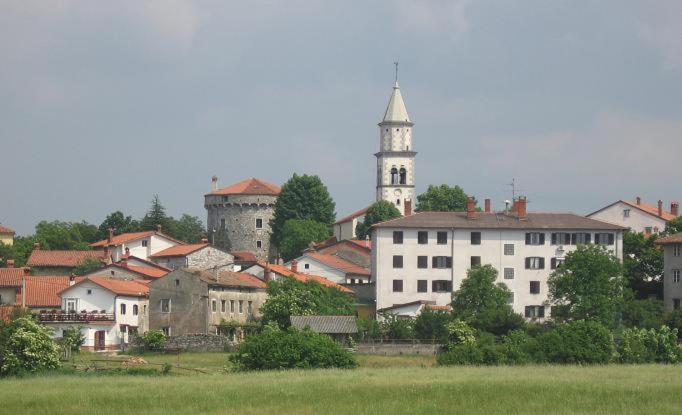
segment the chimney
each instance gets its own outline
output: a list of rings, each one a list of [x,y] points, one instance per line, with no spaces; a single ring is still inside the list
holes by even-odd
[[[75,283],[75,274],[71,274],[69,277],[69,286],[73,286]]]
[[[661,217],[663,216],[663,204],[662,200],[658,200],[658,216]]]
[[[6,262],[6,267],[9,268],[14,268],[15,260],[13,259],[7,259]]]
[[[468,197],[466,207],[466,217],[471,220],[476,218],[475,201],[474,197]]]
[[[30,267],[24,267],[23,270],[23,272],[25,276],[29,276],[30,274]]]
[[[411,199],[405,199],[404,202],[404,216],[408,216],[412,215],[412,204]]]
[[[212,191],[216,191],[218,188],[218,177],[214,175],[211,180],[211,189]]]
[[[298,267],[297,269],[298,263],[296,259],[295,259],[291,261],[291,271],[295,273],[298,273]]]
[[[519,197],[516,202],[517,208],[517,215],[519,220],[524,220],[526,219],[527,211],[527,201],[525,196],[519,196]]]
[[[670,212],[673,216],[678,217],[679,215],[679,203],[677,202],[671,202],[670,211]]]
[[[129,247],[126,247],[125,250],[125,258],[128,258],[130,255],[130,251]]]
[[[35,242],[33,245],[33,249],[36,250],[40,250],[40,244],[39,242]]]
[[[157,224],[156,227],[156,232],[161,232],[162,230],[162,226],[161,224]]]
[[[113,243],[114,229],[112,228],[108,228],[108,235],[107,242],[108,244],[112,244]]]
[[[272,276],[269,264],[267,262],[264,268],[264,280],[266,283],[272,280]]]
[[[485,210],[484,208],[485,213],[490,213],[492,212],[491,207],[491,199],[487,198],[484,200],[484,204]]]
[[[640,205],[641,203],[641,198],[642,197],[638,196],[636,198],[636,205]]]

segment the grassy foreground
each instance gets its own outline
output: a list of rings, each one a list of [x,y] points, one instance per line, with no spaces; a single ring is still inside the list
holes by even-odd
[[[223,367],[223,354],[187,354],[180,357],[180,364],[199,363],[207,370],[213,369],[214,373],[185,376],[118,376],[64,375],[0,380],[0,412],[10,414],[150,414],[353,414],[391,413],[396,414],[445,413],[487,414],[494,413],[553,414],[591,413],[662,414],[680,413],[682,406],[682,366],[653,365],[585,367],[563,366],[499,367],[428,367],[433,358],[409,357],[390,358],[374,356],[360,357],[362,367],[356,370],[325,370],[251,373],[226,373],[218,368]],[[150,356],[148,360],[173,360],[176,356]]]

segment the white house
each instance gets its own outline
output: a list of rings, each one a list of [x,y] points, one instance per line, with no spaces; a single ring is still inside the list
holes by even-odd
[[[125,256],[134,256],[145,260],[156,253],[171,247],[185,244],[182,242],[174,239],[162,233],[159,227],[157,230],[131,233],[126,233],[118,235],[113,235],[113,230],[110,230],[108,238],[91,244],[89,246],[96,250],[103,250],[108,252],[113,262],[118,262]]]
[[[664,210],[663,202],[659,200],[656,206],[643,203],[640,197],[636,197],[636,201],[630,201],[620,200],[587,215],[590,218],[607,222],[628,228],[636,232],[640,232],[648,235],[661,232],[665,229],[667,222],[676,218],[679,216],[679,202],[671,202],[669,211]]]
[[[234,256],[205,242],[204,243],[183,245],[171,247],[153,254],[150,258],[158,264],[170,269],[188,268],[202,270],[232,271],[234,266]]]
[[[90,351],[119,350],[123,344],[128,343],[130,334],[146,332],[148,327],[148,304],[149,288],[147,284],[139,280],[122,280],[103,277],[88,277],[62,290],[59,294],[61,301],[61,310],[42,313],[38,315],[40,322],[54,329],[53,337],[58,338],[62,337],[64,330],[68,328],[79,328],[86,339],[82,349]]]
[[[145,280],[152,280],[160,278],[169,273],[172,270],[156,263],[132,256],[124,256],[119,262],[112,263],[90,272],[85,275],[87,277],[94,276],[98,276],[126,280],[132,280],[136,279]]]
[[[333,235],[337,241],[354,239],[356,236],[356,229],[358,222],[362,221],[366,212],[368,208],[366,207],[336,221],[333,225]]]
[[[664,252],[663,296],[665,309],[669,311],[681,309],[682,293],[682,232],[657,239],[655,243],[664,247]]]
[[[513,213],[476,212],[473,199],[469,199],[467,212],[424,212],[376,224],[372,232],[372,278],[376,283],[376,305],[378,314],[386,313],[415,315],[424,303],[443,307],[451,302],[451,293],[458,288],[472,266],[490,264],[498,270],[498,280],[506,284],[513,294],[509,301],[515,311],[528,317],[541,319],[549,316],[547,280],[550,274],[579,243],[603,243],[617,258],[622,259],[623,252],[622,241],[623,227],[568,213],[526,213],[526,199],[520,198]]]

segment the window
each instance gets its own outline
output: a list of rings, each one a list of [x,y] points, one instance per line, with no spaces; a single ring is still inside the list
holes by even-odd
[[[514,268],[504,268],[504,279],[514,279]]]
[[[398,171],[396,167],[393,167],[390,171],[390,183],[393,184],[398,184],[399,177],[398,176]]]
[[[147,305],[143,305],[143,315],[146,315],[147,313]]]
[[[529,286],[530,290],[530,294],[539,294],[540,292],[540,281],[530,281]]]
[[[226,312],[226,300],[221,300],[221,312],[224,313]]]
[[[235,302],[234,300],[230,300],[230,312],[233,313],[235,312]]]
[[[417,259],[417,268],[423,269],[428,268],[428,257],[426,256],[418,256]]]
[[[418,280],[417,283],[417,292],[420,293],[427,292],[428,288],[428,281],[426,280]]]
[[[428,244],[428,231],[419,231],[418,234],[418,244]]]
[[[472,246],[473,245],[480,245],[481,243],[481,232],[471,232],[470,238]]]
[[[402,244],[403,242],[403,232],[401,231],[393,231],[393,244]]]
[[[624,209],[623,212],[623,216],[625,217],[629,217],[630,215],[630,209]]]
[[[162,327],[161,329],[165,336],[168,337],[171,335],[171,331],[170,327]]]
[[[569,233],[552,233],[551,236],[551,244],[554,245],[569,245],[571,242],[571,234]]]
[[[514,302],[514,292],[510,292],[509,296],[507,300],[508,305],[509,304],[513,304]]]
[[[133,315],[137,316],[139,312],[139,308],[137,304],[136,304],[134,305],[133,306]]]
[[[304,269],[309,269],[310,265],[309,263],[305,263],[304,265]]]
[[[613,245],[614,243],[614,234],[610,233],[596,233],[595,236],[595,244],[609,245]]]
[[[551,258],[551,269],[555,269],[562,265],[563,264],[565,259],[563,258]]]
[[[239,314],[243,314],[243,300],[239,300]]]
[[[75,313],[77,309],[77,299],[67,299],[66,302],[66,309],[68,313]]]
[[[531,232],[525,234],[525,241],[526,245],[544,245],[545,241],[545,233]]]
[[[258,249],[262,248],[262,241],[258,240],[257,242],[256,240],[256,246]]]
[[[252,314],[253,310],[252,301],[248,301],[247,304],[247,310],[248,314]]]
[[[396,199],[396,205],[399,206],[400,206],[401,202],[401,201],[400,199]]]
[[[591,234],[589,233],[574,233],[572,234],[571,235],[571,243],[572,245],[585,244],[589,244],[591,241]]]
[[[263,227],[263,219],[261,218],[256,218],[256,229],[262,229]]]
[[[400,172],[400,184],[406,184],[406,169],[403,167],[401,167]]]
[[[681,271],[678,269],[673,269],[672,272],[673,277],[672,279],[673,283],[680,283],[680,275]]]
[[[470,260],[471,266],[472,268],[481,265],[481,257],[479,256],[471,256]]]
[[[171,309],[171,303],[170,299],[161,299],[160,302],[160,309],[162,313],[170,313]]]
[[[221,218],[220,221],[220,227],[221,229],[225,229],[226,225],[226,221],[225,218]]]
[[[91,295],[92,294],[92,290],[91,289],[87,289],[87,295]]]
[[[528,269],[543,269],[545,268],[544,259],[545,258],[539,257],[526,257],[525,260],[525,268]]]
[[[680,256],[682,252],[682,245],[673,245],[673,256]]]
[[[645,227],[645,229],[644,233],[647,234],[651,234],[653,229],[651,228],[653,227]]]
[[[544,318],[545,313],[544,312],[544,306],[540,305],[535,305],[537,306],[526,306],[525,309],[525,317],[530,318]]]
[[[127,332],[127,325],[123,324],[121,324],[120,327],[120,331],[123,335],[124,334]]]
[[[439,231],[438,233],[437,231],[437,244],[447,244],[447,232],[443,231]]]
[[[179,279],[175,279],[175,285],[177,288],[180,284],[180,280]]]
[[[674,298],[672,299],[673,303],[673,309],[676,310],[680,309],[681,300],[678,298]]]
[[[212,312],[216,312],[217,310],[217,304],[216,300],[212,300],[211,304],[211,308]]]
[[[432,257],[432,268],[452,268],[452,257],[446,256],[436,256]]]
[[[393,268],[403,268],[403,257],[400,255],[394,255],[393,258]]]
[[[120,306],[120,313],[121,315],[125,315],[126,313],[126,305],[125,303],[121,303]]]
[[[393,281],[393,292],[403,292],[403,280],[395,279]]]
[[[143,240],[142,241],[142,247],[147,247],[148,245],[148,241],[149,240],[145,239]]]
[[[435,280],[433,281],[432,282],[432,292],[451,292],[452,290],[452,282],[448,280]]]
[[[504,244],[504,255],[510,256],[514,255],[514,244]]]

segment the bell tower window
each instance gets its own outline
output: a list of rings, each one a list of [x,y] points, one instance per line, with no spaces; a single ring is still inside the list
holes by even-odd
[[[399,177],[398,176],[398,171],[396,167],[393,167],[391,170],[391,184],[398,184]]]
[[[403,166],[400,170],[400,184],[406,184],[406,170]]]

